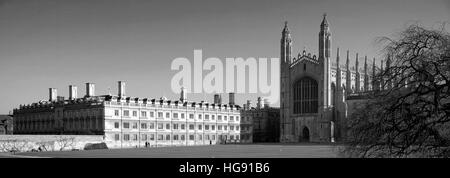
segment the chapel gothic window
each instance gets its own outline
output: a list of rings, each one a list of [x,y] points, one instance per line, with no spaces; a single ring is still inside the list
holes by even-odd
[[[317,82],[313,79],[309,77],[305,77],[301,79],[294,83],[293,88],[294,103],[293,110],[294,114],[315,113],[319,112],[318,111],[318,86]]]

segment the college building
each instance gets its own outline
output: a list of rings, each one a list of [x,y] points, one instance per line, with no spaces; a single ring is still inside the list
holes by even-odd
[[[380,81],[375,81],[373,76],[377,73],[383,71],[383,60],[381,60],[381,68],[376,67],[374,57],[371,69],[368,65],[367,56],[362,59],[356,52],[354,66],[350,66],[350,56],[347,49],[345,65],[341,65],[339,47],[337,50],[334,63],[332,60],[331,30],[325,14],[320,25],[320,29],[318,35],[318,42],[319,46],[317,55],[312,55],[304,50],[296,56],[292,50],[292,42],[291,33],[286,22],[281,34],[280,91],[280,130],[280,142],[332,142],[345,140],[347,128],[347,118],[353,111],[358,104],[366,101],[367,94],[375,90],[380,90]],[[389,57],[386,61],[387,69],[390,64]],[[364,61],[363,65],[359,65],[362,60]]]
[[[19,109],[14,109],[14,134],[32,134],[51,135],[55,134],[68,135],[103,135],[104,142],[111,148],[134,147],[142,147],[146,145],[155,146],[179,146],[202,145],[236,142],[240,142],[240,112],[241,108],[234,101],[234,93],[229,93],[229,104],[222,104],[220,100],[210,103],[204,101],[194,102],[187,100],[186,90],[182,87],[179,100],[170,100],[164,97],[154,99],[130,97],[125,95],[125,82],[118,81],[118,95],[95,95],[95,83],[86,83],[86,95],[81,98],[77,98],[77,86],[69,85],[69,98],[65,99],[57,94],[57,89],[49,88],[49,100],[26,105],[20,105]]]
[[[11,115],[0,115],[0,135],[12,135],[13,133],[13,116]]]
[[[270,142],[279,142],[280,134],[280,109],[275,107],[270,107],[269,102],[265,99],[258,97],[256,107],[252,107],[250,99],[243,105],[243,109],[241,111],[241,142],[247,143]]]

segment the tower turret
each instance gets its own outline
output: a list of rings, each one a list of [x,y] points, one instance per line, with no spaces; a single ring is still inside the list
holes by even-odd
[[[355,81],[355,92],[359,92],[360,90],[360,84],[361,78],[359,70],[359,64],[358,53],[356,53],[356,57],[355,68],[356,72]]]
[[[390,55],[389,54],[386,62],[386,75],[388,76],[387,79],[387,89],[391,89],[392,87],[392,80],[390,75],[391,69],[390,67],[391,63]]]
[[[337,50],[337,55],[336,60],[337,64],[336,75],[336,87],[337,91],[341,91],[340,90],[342,86],[341,81],[341,77],[340,62],[340,51],[338,47]]]
[[[329,26],[328,22],[326,18],[326,14],[324,14],[322,22],[320,27],[319,38],[319,61],[323,67],[324,72],[323,73],[323,82],[324,80],[323,89],[324,95],[323,101],[323,105],[324,107],[328,107],[331,103],[331,66],[330,62],[331,44],[331,35]]]
[[[350,94],[351,92],[352,94],[351,89],[351,75],[349,60],[349,50],[347,50],[347,54],[346,67],[346,95]]]
[[[366,91],[366,93],[369,89],[369,81],[367,63],[367,55],[365,56],[364,67],[364,91]]]
[[[290,99],[289,94],[290,89],[289,82],[290,78],[289,67],[291,63],[292,53],[292,41],[288,26],[288,22],[286,21],[283,27],[280,48],[281,46],[280,57],[280,113],[281,135],[282,139],[286,139],[291,133],[289,132],[290,124],[288,120],[288,115],[285,114],[289,112]]]
[[[281,60],[282,64],[283,62],[287,64],[291,63],[292,49],[292,40],[290,32],[288,27],[288,23],[286,20],[285,23],[284,27],[282,31],[281,46]]]

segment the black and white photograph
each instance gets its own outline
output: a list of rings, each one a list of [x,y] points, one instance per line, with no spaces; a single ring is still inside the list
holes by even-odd
[[[261,175],[278,173],[284,158],[326,158],[386,158],[390,159],[419,158],[450,158],[450,0],[179,0],[0,0],[0,158],[168,158],[179,162],[168,167],[179,175],[216,175],[226,172],[257,173]],[[218,164],[201,165],[188,161],[218,161]]]

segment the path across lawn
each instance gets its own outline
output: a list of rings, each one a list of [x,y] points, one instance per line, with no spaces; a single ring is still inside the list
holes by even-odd
[[[174,147],[146,148],[119,149],[99,150],[77,151],[40,152],[17,153],[17,155],[40,157],[74,158],[333,158],[338,157],[338,146],[330,145],[313,144],[309,145],[294,145],[260,144],[250,144],[248,145],[224,145],[202,146]]]

